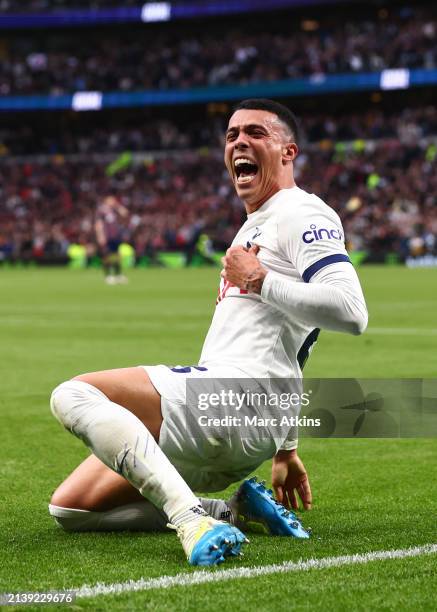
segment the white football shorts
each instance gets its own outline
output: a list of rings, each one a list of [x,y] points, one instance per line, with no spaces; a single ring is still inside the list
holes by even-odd
[[[187,379],[196,379],[201,385],[203,378],[208,389],[215,388],[220,392],[220,379],[247,379],[247,375],[234,367],[220,366],[207,367],[191,366],[170,368],[164,365],[142,366],[148,374],[153,385],[161,396],[161,407],[163,419],[159,441],[160,447],[190,487],[196,492],[208,492],[219,491],[248,475],[266,460],[272,458],[276,452],[278,445],[274,438],[266,428],[252,428],[242,431],[240,427],[222,425],[208,426],[207,431],[198,426],[197,415],[196,407],[187,407],[186,398]]]

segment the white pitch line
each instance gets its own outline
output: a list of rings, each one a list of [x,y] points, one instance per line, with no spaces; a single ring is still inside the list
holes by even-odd
[[[369,552],[369,553],[305,560],[262,566],[234,568],[225,570],[204,570],[191,573],[183,573],[172,576],[162,576],[157,578],[143,579],[121,583],[108,584],[98,583],[94,586],[85,585],[75,591],[77,598],[89,598],[104,595],[111,595],[155,589],[162,589],[180,586],[190,586],[211,583],[215,583],[244,578],[250,578],[278,573],[286,573],[298,571],[305,571],[315,569],[327,569],[346,565],[363,564],[378,560],[401,559],[437,553],[437,544],[429,544],[405,549]]]

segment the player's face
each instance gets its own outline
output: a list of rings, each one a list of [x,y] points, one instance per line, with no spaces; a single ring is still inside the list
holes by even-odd
[[[226,135],[224,160],[238,195],[250,210],[255,210],[280,189],[290,187],[294,185],[291,163],[297,153],[297,146],[290,141],[287,131],[276,115],[267,111],[242,109],[235,112],[230,119]]]

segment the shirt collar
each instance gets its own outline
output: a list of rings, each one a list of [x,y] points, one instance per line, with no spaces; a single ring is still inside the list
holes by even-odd
[[[261,205],[258,209],[253,212],[248,214],[247,217],[248,219],[252,219],[259,214],[266,211],[274,205],[281,197],[283,195],[287,192],[291,193],[293,191],[299,189],[296,185],[291,188],[286,189],[282,189],[278,191]]]

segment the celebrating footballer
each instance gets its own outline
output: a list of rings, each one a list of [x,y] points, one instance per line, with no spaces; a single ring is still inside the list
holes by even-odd
[[[303,366],[321,328],[360,335],[367,326],[367,310],[359,280],[346,252],[342,225],[336,213],[320,198],[297,187],[292,169],[298,152],[298,129],[294,115],[280,103],[262,99],[240,102],[230,118],[225,138],[224,161],[234,186],[246,209],[247,218],[224,256],[217,306],[196,367],[141,366],[83,374],[59,385],[52,393],[51,408],[59,422],[88,446],[92,453],[55,491],[48,509],[62,527],[71,531],[138,529],[147,531],[169,527],[176,529],[189,562],[194,565],[215,565],[239,553],[247,539],[244,533],[249,523],[258,522],[271,534],[307,538],[308,534],[294,513],[300,499],[305,509],[311,508],[312,498],[307,472],[297,452],[297,432],[284,433],[283,439],[259,435],[256,429],[242,436],[193,436],[187,429],[187,382],[205,379],[301,380]],[[267,459],[272,459],[272,484],[275,495],[253,479],[245,480],[230,501],[198,498],[196,491],[216,492],[246,477]]]

